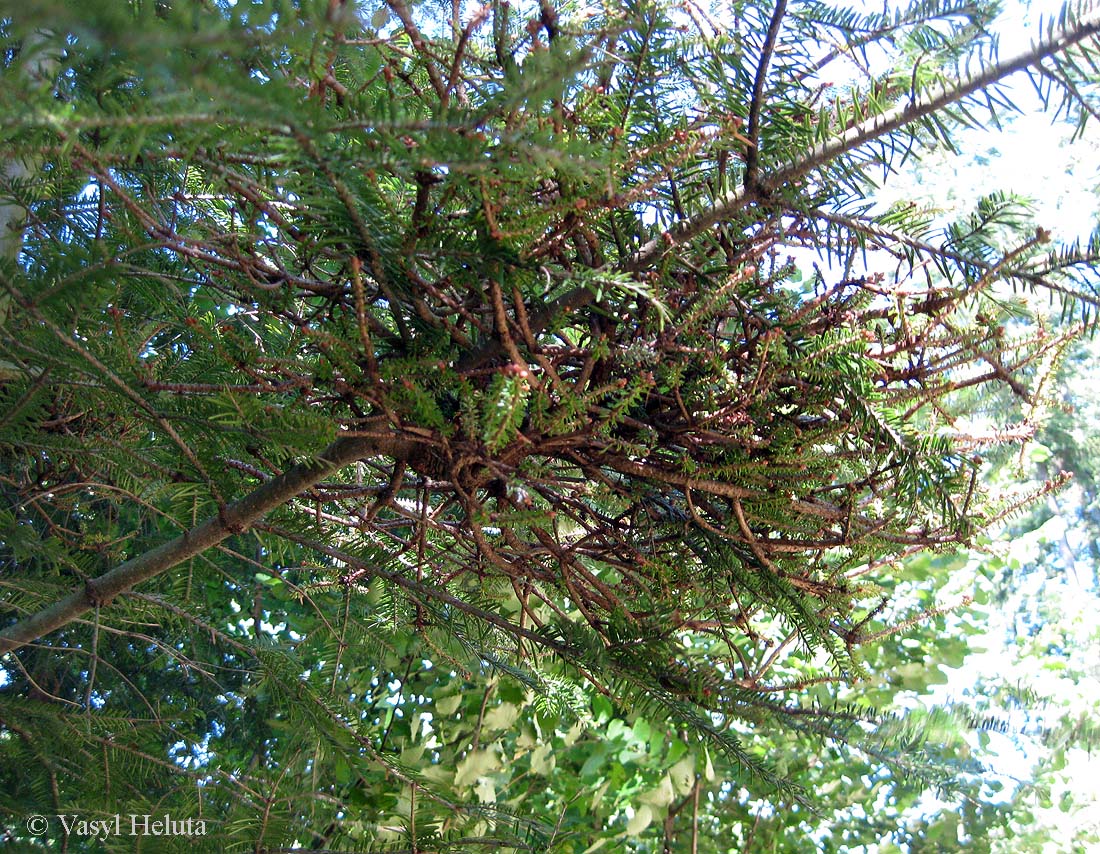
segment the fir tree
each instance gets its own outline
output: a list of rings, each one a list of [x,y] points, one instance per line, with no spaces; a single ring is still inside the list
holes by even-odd
[[[1,810],[21,840],[23,814],[167,813],[208,819],[208,837],[164,844],[260,850],[582,851],[627,829],[641,850],[720,850],[732,783],[784,804],[805,803],[798,756],[762,756],[762,733],[858,751],[906,780],[949,782],[949,764],[913,747],[942,725],[826,703],[814,689],[865,675],[863,647],[938,611],[887,621],[880,586],[902,556],[963,545],[1020,505],[982,494],[980,454],[955,419],[1001,393],[1042,410],[1048,379],[1073,336],[1096,319],[1096,245],[1052,249],[1020,199],[997,195],[939,234],[918,208],[874,209],[869,196],[901,161],[1013,109],[999,85],[1016,71],[1031,74],[1043,99],[1089,119],[1100,17],[1087,6],[1065,9],[1025,54],[1002,58],[988,30],[996,3],[922,2],[895,14],[861,14],[811,2],[731,2],[721,16],[696,3],[409,5],[398,0],[365,9],[346,2],[75,3],[28,0],[2,17],[0,225],[8,252],[0,260],[0,545],[5,680],[0,691]],[[667,758],[667,789],[638,805],[615,770],[591,774],[618,738],[623,754]],[[1081,320],[1064,335],[1027,322],[1006,295],[1009,287],[1047,290]],[[789,254],[817,249],[828,263],[809,274]],[[850,82],[827,82],[842,63],[857,69]]]

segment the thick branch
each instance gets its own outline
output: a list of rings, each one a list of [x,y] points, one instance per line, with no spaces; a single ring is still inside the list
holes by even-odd
[[[284,504],[345,465],[361,458],[377,454],[408,455],[412,444],[404,440],[369,437],[345,437],[335,441],[313,460],[296,465],[281,475],[268,481],[248,495],[227,505],[223,512],[175,538],[110,570],[36,614],[0,632],[0,654],[16,649],[66,625],[98,605],[109,603],[120,594],[246,529],[272,510]]]

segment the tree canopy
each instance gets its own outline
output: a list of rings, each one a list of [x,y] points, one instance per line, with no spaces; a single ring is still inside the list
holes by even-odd
[[[981,478],[986,459],[1031,437],[1050,409],[1052,379],[1074,339],[1097,319],[1097,241],[1055,246],[1022,199],[998,192],[946,228],[918,204],[875,206],[874,190],[903,164],[1013,110],[1007,78],[1026,73],[1042,101],[1082,124],[1094,116],[1100,13],[1071,6],[1044,23],[1026,52],[1001,57],[990,31],[998,3],[921,0],[895,12],[863,13],[816,2],[561,3],[103,2],[28,1],[0,16],[0,227],[0,653],[0,809],[10,840],[26,842],[25,814],[202,818],[207,835],[162,840],[181,849],[427,851],[749,851],[763,818],[775,850],[848,850],[852,803],[910,804],[929,783],[949,788],[971,766],[953,740],[959,727],[997,724],[947,713],[897,716],[839,691],[875,670],[884,643],[917,625],[943,626],[941,606],[890,604],[906,572],[951,572],[949,554],[1063,484],[1058,470],[1026,492],[990,492]],[[1065,308],[1064,324],[1035,322],[1012,296],[1016,289],[1048,294]],[[40,842],[94,843],[55,821]],[[973,412],[1018,415],[990,430],[974,426]],[[847,792],[828,788],[840,763],[852,772]],[[890,811],[863,834],[892,833]],[[131,850],[130,837],[104,839],[106,850]]]

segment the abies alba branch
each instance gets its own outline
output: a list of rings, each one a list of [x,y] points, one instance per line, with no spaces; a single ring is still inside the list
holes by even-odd
[[[983,455],[1028,439],[1049,403],[1049,380],[1073,339],[1096,318],[1095,244],[1052,252],[1021,199],[996,193],[938,234],[916,207],[880,211],[868,200],[904,159],[952,142],[965,122],[998,122],[1009,75],[1034,74],[1044,92],[1089,115],[1081,84],[1098,58],[1096,12],[1070,9],[1023,54],[997,57],[991,3],[927,4],[891,16],[834,12],[814,3],[728,3],[731,20],[704,5],[633,2],[576,8],[560,4],[135,3],[28,3],[2,18],[0,221],[9,229],[0,266],[0,650],[0,750],[47,750],[20,810],[45,791],[53,800],[32,813],[78,812],[103,794],[211,810],[253,847],[407,844],[408,851],[445,850],[445,843],[536,849],[624,823],[625,806],[542,793],[494,778],[505,743],[486,734],[520,707],[537,707],[540,739],[566,717],[584,732],[639,714],[699,759],[676,799],[724,810],[713,773],[788,803],[806,799],[797,781],[746,744],[771,726],[836,745],[866,743],[889,763],[887,718],[823,706],[823,694],[869,673],[868,646],[944,611],[887,607],[898,565],[912,554],[958,548],[1063,481],[1008,500],[982,489]],[[1050,294],[1077,320],[1057,330],[1028,320],[1012,289]],[[1006,395],[1028,413],[979,441],[968,414]],[[688,806],[664,799],[666,851]],[[553,778],[552,754],[538,747],[528,772]],[[511,757],[537,749],[508,741]]]

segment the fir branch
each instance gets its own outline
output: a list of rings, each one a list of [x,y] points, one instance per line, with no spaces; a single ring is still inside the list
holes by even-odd
[[[358,438],[339,438],[313,459],[295,466],[283,474],[268,481],[248,495],[225,505],[224,511],[166,543],[123,563],[30,617],[24,619],[0,632],[0,654],[16,649],[66,625],[97,606],[110,604],[118,595],[223,541],[229,536],[246,530],[270,511],[279,507],[342,467],[358,459],[383,453],[396,454],[410,452],[408,440],[396,439]]]

